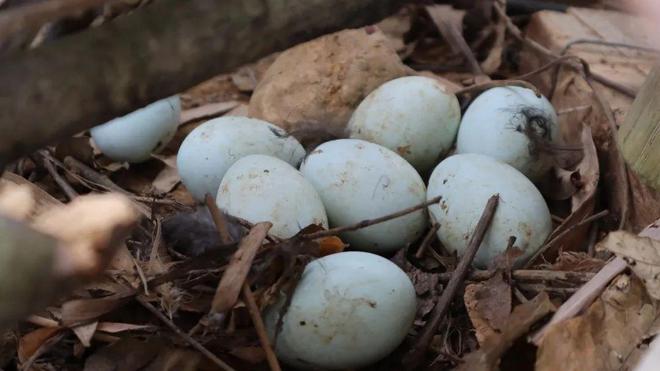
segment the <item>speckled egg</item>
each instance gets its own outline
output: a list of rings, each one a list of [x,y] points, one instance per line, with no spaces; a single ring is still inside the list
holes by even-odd
[[[318,194],[311,184],[294,168],[290,164],[274,157],[263,155],[249,155],[238,160],[227,171],[220,185],[216,200],[218,207],[229,214],[245,219],[253,223],[268,221],[273,224],[269,233],[280,238],[290,238],[307,226],[314,224],[327,228],[328,224],[327,218],[323,204]]]
[[[447,91],[446,87],[435,79],[419,76],[409,76],[395,79],[385,83],[371,93],[362,101],[353,114],[348,125],[349,137],[379,144],[396,152],[409,162],[420,172],[430,170],[452,147],[456,137],[460,119],[460,106],[455,95]]]
[[[324,203],[331,227],[350,225],[366,219],[381,217],[424,202],[426,190],[423,180],[413,167],[400,156],[383,146],[357,139],[341,139],[324,143],[319,146],[306,157],[301,166],[301,173],[315,187]],[[427,215],[424,209],[401,217],[355,231],[342,234],[341,238],[356,249],[380,253],[389,253],[397,250],[416,240],[423,232],[427,224]]]
[[[374,363],[391,353],[403,340],[411,327],[416,311],[416,297],[415,290],[408,276],[392,262],[380,256],[363,252],[344,252],[323,257],[307,265],[291,299],[290,305],[284,315],[279,333],[275,336],[285,300],[267,309],[264,315],[267,330],[274,344],[278,358],[297,368],[320,370],[339,370],[354,369]]]
[[[282,129],[265,121],[244,117],[237,117],[227,116],[208,121],[194,129],[184,140],[177,155],[177,166],[183,183],[196,200],[203,201],[206,194],[216,195],[225,172],[239,159],[248,155],[261,154],[272,156],[285,161],[295,167],[299,165],[305,154],[305,150],[297,140],[289,135]]]
[[[437,237],[449,251],[457,251],[460,256],[464,251],[489,198],[495,194],[499,194],[500,200],[490,227],[474,260],[474,265],[480,268],[486,268],[499,255],[506,250],[510,235],[516,238],[514,246],[521,250],[523,254],[517,259],[518,264],[524,262],[536,253],[552,230],[551,216],[544,199],[532,182],[513,167],[487,156],[476,154],[460,154],[449,157],[440,163],[433,171],[429,181],[427,199],[442,196],[440,202],[429,207],[430,215],[440,226]]]

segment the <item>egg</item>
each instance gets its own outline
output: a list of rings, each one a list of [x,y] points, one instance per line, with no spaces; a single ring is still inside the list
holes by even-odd
[[[477,153],[490,156],[514,167],[535,182],[546,173],[552,165],[550,157],[543,154],[544,148],[538,145],[540,140],[550,144],[558,144],[559,135],[558,118],[552,105],[544,96],[539,97],[530,89],[514,86],[491,88],[477,97],[469,106],[462,118],[458,134],[456,148],[456,153]]]
[[[323,143],[311,152],[302,163],[300,171],[317,190],[324,204],[331,227],[350,225],[366,219],[381,217],[424,202],[426,190],[423,180],[413,167],[396,153],[380,145],[356,139],[341,139]],[[380,253],[391,253],[414,241],[420,236],[427,225],[427,215],[424,209],[404,216],[352,232],[347,232],[341,235],[342,239],[356,249]]]
[[[138,110],[95,127],[90,130],[94,142],[103,154],[115,161],[125,161],[133,163],[138,163],[148,160],[152,154],[160,151],[167,145],[174,135],[180,120],[181,105],[179,96],[174,96],[150,104]]]
[[[440,226],[437,235],[442,244],[450,251],[456,251],[460,256],[464,252],[489,198],[495,194],[499,194],[499,203],[489,228],[473,262],[476,267],[486,268],[495,258],[506,250],[510,235],[516,237],[514,246],[522,251],[522,255],[517,258],[517,264],[521,264],[531,257],[542,245],[552,229],[551,215],[543,197],[531,181],[513,167],[487,156],[476,154],[459,154],[447,158],[434,169],[429,180],[427,199],[443,196],[438,204],[431,205],[429,209],[431,216]]]
[[[359,105],[349,121],[348,128],[350,138],[360,139],[379,144],[396,152],[421,172],[429,170],[438,162],[439,158],[451,149],[455,140],[460,120],[460,107],[456,96],[448,91],[441,83],[434,79],[420,76],[410,76],[394,79],[384,84],[369,94]]]
[[[264,317],[267,331],[274,344],[275,350],[280,359],[296,368],[330,370],[354,369],[374,363],[391,353],[403,340],[411,327],[416,311],[416,296],[414,288],[408,276],[392,262],[380,256],[364,252],[344,252],[323,257],[308,264],[294,292],[289,306],[282,319],[280,330],[275,338],[285,299],[265,310]]]
[[[262,154],[276,157],[287,162],[297,168],[305,155],[305,151],[301,144],[282,129],[265,121],[244,117],[227,116],[208,121],[194,129],[181,144],[177,157],[177,166],[183,183],[196,200],[203,201],[207,193],[213,196],[217,194],[222,179],[229,167],[242,157],[254,154]]]
[[[327,228],[328,224],[327,218],[323,204],[318,194],[311,184],[301,175],[299,171],[286,162],[274,157],[263,155],[249,155],[238,160],[228,169],[221,182],[216,201],[219,208],[231,215],[245,219],[253,223],[268,221],[273,224],[269,232],[273,235],[280,238],[290,238],[307,226],[314,224]]]

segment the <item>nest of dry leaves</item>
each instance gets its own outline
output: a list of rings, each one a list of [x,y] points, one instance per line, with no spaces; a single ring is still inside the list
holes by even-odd
[[[660,216],[660,197],[628,171],[615,145],[615,133],[642,79],[625,85],[616,74],[603,73],[603,66],[647,72],[658,52],[632,43],[612,42],[607,35],[557,47],[552,35],[543,34],[545,18],[528,10],[508,14],[500,1],[484,1],[462,10],[446,5],[411,5],[367,31],[383,33],[400,60],[415,72],[441,79],[457,94],[464,108],[482,90],[504,84],[530,85],[551,99],[559,114],[566,147],[539,146],[555,163],[554,173],[541,187],[553,214],[554,230],[536,257],[523,269],[512,269],[506,257],[486,271],[468,269],[470,263],[446,252],[435,238],[435,229],[391,258],[412,278],[418,297],[418,314],[407,339],[391,356],[368,369],[485,370],[623,369],[634,364],[656,332],[658,312],[652,285],[657,267],[645,260],[644,247],[659,243],[635,235],[653,237],[655,227],[645,228]],[[212,201],[199,207],[184,188],[173,164],[182,138],[206,119],[223,115],[246,115],[252,94],[277,56],[271,56],[228,75],[219,76],[181,94],[185,110],[176,136],[166,149],[142,165],[114,163],[94,149],[86,132],[14,162],[2,182],[30,187],[34,202],[48,209],[90,193],[116,192],[129,198],[142,218],[105,268],[71,291],[58,292],[51,305],[24,320],[0,337],[0,368],[31,370],[77,369],[108,370],[278,369],[260,322],[260,310],[273,302],[276,292],[292,292],[307,261],[345,249],[337,234],[345,229],[308,228],[287,241],[268,236],[266,226],[224,216]],[[294,127],[296,123],[287,122],[288,129],[309,148],[338,135],[334,130]],[[648,264],[632,273],[620,257]],[[602,62],[602,55],[618,54],[620,61]],[[358,229],[383,220],[374,220],[346,228]],[[104,213],[94,208],[87,213]]]

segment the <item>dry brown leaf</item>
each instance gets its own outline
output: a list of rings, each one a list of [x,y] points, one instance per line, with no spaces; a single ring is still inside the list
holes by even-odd
[[[611,283],[598,300],[593,303],[583,315],[550,326],[542,339],[537,353],[536,370],[541,371],[562,370],[571,371],[594,370],[605,371],[622,369],[629,357],[651,328],[657,315],[657,307],[647,295],[641,282],[635,277],[621,275]]]
[[[486,339],[499,333],[506,325],[510,315],[512,306],[511,289],[510,285],[504,280],[502,273],[498,273],[486,281],[468,285],[465,290],[464,299],[465,304],[468,314],[476,332],[476,337],[480,344],[483,344]]]
[[[128,331],[145,330],[150,330],[154,329],[154,326],[148,325],[139,325],[127,323],[109,322],[99,322],[97,327],[97,331],[100,331],[110,333],[119,333]]]
[[[614,253],[625,260],[637,276],[643,281],[650,296],[657,300],[660,299],[660,241],[647,237],[641,237],[625,231],[615,231],[608,234],[606,238],[598,244],[599,248],[606,249]]]
[[[546,241],[550,241],[584,219],[592,215],[595,207],[595,197],[599,182],[600,176],[598,157],[590,128],[584,125],[580,137],[584,155],[575,170],[577,172],[580,186],[577,192],[572,195],[571,200],[571,213],[551,234]],[[543,257],[550,261],[554,261],[558,255],[559,251],[574,250],[582,246],[588,232],[589,224],[574,230],[556,241],[543,253]],[[569,180],[572,184],[575,180]],[[537,261],[540,259],[535,259],[533,261]]]
[[[262,347],[252,346],[246,346],[244,347],[235,347],[230,350],[229,353],[234,356],[238,358],[251,364],[257,364],[263,362],[266,358],[265,352]]]
[[[52,338],[66,329],[63,327],[43,327],[32,331],[22,336],[19,341],[17,354],[20,362],[23,363],[27,361],[46,341]]]
[[[240,102],[236,101],[226,101],[228,102],[211,103],[207,104],[197,107],[182,111],[180,124],[182,125],[190,122],[204,119],[208,119],[214,117],[222,115],[239,106]]]
[[[174,189],[181,181],[176,165],[176,155],[170,156],[153,156],[158,159],[165,165],[156,176],[153,180],[152,183],[153,190],[158,194],[163,194],[168,193]]]
[[[162,350],[158,355],[143,371],[195,371],[200,370],[200,364],[202,361],[201,353],[188,350],[167,348]]]
[[[71,329],[78,338],[83,346],[86,348],[91,346],[91,341],[93,337],[97,330],[98,325],[98,321],[94,321],[89,323],[71,327]]]
[[[471,353],[464,357],[464,363],[456,370],[475,371],[492,371],[499,370],[499,366],[500,358],[509,347],[520,337],[526,334],[532,325],[545,316],[555,310],[554,306],[546,293],[541,293],[529,301],[515,307],[501,332],[485,339],[480,349]]]
[[[238,248],[231,258],[226,269],[223,274],[216,291],[212,304],[212,311],[216,313],[222,313],[232,308],[236,303],[257,251],[261,246],[272,224],[269,222],[262,222],[256,224],[250,231],[248,235],[242,239]]]
[[[125,292],[101,298],[87,299],[76,299],[65,302],[62,306],[61,311],[61,321],[63,325],[69,327],[85,323],[96,320],[103,315],[111,312],[120,306],[128,302],[133,296],[133,292]]]
[[[330,237],[325,237],[315,241],[319,246],[319,256],[324,256],[344,251],[347,245],[337,236],[328,236]]]
[[[87,358],[84,369],[86,371],[137,371],[148,365],[165,347],[158,339],[152,338],[147,341],[141,341],[131,338],[122,338],[122,339],[106,347],[102,348]]]

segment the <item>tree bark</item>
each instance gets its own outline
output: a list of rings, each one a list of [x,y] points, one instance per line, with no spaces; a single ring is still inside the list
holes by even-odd
[[[156,100],[175,94],[217,74],[228,71],[268,54],[332,31],[369,24],[396,11],[405,0],[161,0],[102,26],[53,42],[25,53],[10,55],[0,60],[0,159],[9,161],[63,137],[73,134],[134,110]]]

